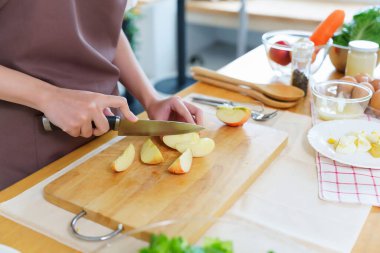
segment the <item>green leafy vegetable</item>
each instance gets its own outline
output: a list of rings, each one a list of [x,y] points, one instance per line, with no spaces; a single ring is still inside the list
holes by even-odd
[[[343,46],[348,46],[349,41],[358,40],[364,40],[376,42],[380,45],[380,6],[376,6],[365,10],[358,13],[354,16],[352,21],[348,23],[343,25],[341,32],[333,37],[334,44],[342,45]]]
[[[188,244],[188,242],[181,237],[177,237],[169,238],[166,235],[161,234],[157,235],[152,235],[149,246],[145,248],[140,249],[139,253],[233,253],[233,245],[231,241],[223,241],[217,238],[205,238],[204,242],[203,247],[197,246],[192,246]]]

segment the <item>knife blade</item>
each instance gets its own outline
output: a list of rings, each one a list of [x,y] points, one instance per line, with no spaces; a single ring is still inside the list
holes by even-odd
[[[138,120],[137,122],[133,122],[126,120],[122,119],[118,116],[106,116],[108,121],[111,129],[117,131],[119,136],[124,136],[128,135],[133,136],[158,136],[171,135],[182,134],[192,132],[198,132],[204,129],[203,127],[198,125],[187,123],[172,121],[146,120]],[[53,131],[56,127],[43,115],[42,121],[45,131]],[[93,127],[95,128],[94,122]]]

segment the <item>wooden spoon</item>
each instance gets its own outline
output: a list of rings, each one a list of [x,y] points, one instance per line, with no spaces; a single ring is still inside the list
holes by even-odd
[[[244,85],[250,87],[258,92],[262,93],[271,98],[282,101],[296,101],[305,96],[305,94],[303,90],[294,86],[286,85],[281,83],[261,84],[257,84],[229,77],[211,70],[201,67],[192,67],[191,70],[194,74],[203,76],[208,78],[230,83],[236,85]]]
[[[193,75],[193,78],[199,81],[215,86],[229,90],[241,93],[249,96],[263,103],[268,106],[276,108],[285,109],[290,108],[296,105],[298,103],[296,102],[285,102],[274,100],[254,90],[246,88],[225,82],[209,78],[199,75]]]

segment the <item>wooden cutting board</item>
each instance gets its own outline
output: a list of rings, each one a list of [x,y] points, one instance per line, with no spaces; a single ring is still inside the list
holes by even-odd
[[[44,188],[44,196],[50,202],[76,214],[83,210],[87,212],[86,218],[115,229],[118,223],[122,223],[126,229],[136,228],[161,220],[193,217],[216,216],[221,216],[255,180],[260,174],[276,157],[287,144],[287,133],[253,123],[247,123],[241,127],[228,127],[221,123],[212,113],[206,116],[206,124],[207,130],[201,135],[213,138],[216,144],[214,151],[206,157],[200,158],[194,158],[190,173],[182,175],[175,175],[168,173],[167,168],[180,154],[176,151],[165,146],[159,138],[152,138],[161,151],[165,159],[164,163],[157,165],[144,165],[139,158],[141,147],[147,137],[126,137],[49,184]],[[132,142],[136,149],[136,159],[128,170],[117,174],[111,170],[111,164],[125,149]],[[204,231],[205,227],[190,224],[172,233],[183,235],[190,241],[195,241]]]

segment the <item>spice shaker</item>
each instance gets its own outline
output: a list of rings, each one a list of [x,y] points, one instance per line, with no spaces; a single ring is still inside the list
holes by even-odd
[[[314,43],[308,39],[305,38],[295,43],[292,47],[292,69],[291,84],[301,89],[305,92],[305,97],[308,90],[309,79],[310,75],[310,67],[312,59],[314,52]]]
[[[379,45],[374,42],[362,40],[356,40],[349,42],[349,51],[347,57],[347,62],[346,67],[345,74],[350,76],[354,76],[358,74],[365,74],[373,78],[373,74],[376,67],[377,59],[377,52],[379,49]]]

